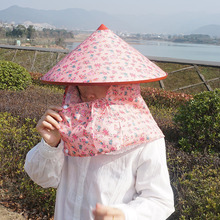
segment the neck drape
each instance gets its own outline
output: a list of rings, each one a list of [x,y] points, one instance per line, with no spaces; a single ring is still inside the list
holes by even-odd
[[[68,86],[65,92],[63,104],[63,109],[60,113],[63,120],[60,124],[61,128],[60,130],[61,136],[64,142],[64,151],[66,155],[73,156],[83,157],[109,153],[125,151],[133,146],[143,143],[151,142],[164,136],[162,132],[157,125],[140,93],[140,88],[139,84],[130,84],[128,85],[112,85],[107,92],[106,97],[104,98],[89,102],[82,102],[77,89],[75,86]]]

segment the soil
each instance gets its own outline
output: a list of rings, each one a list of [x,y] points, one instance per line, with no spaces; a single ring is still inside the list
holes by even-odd
[[[0,206],[0,219],[3,220],[22,220],[26,219],[21,215],[23,214],[19,214],[17,213],[12,211],[1,205]]]

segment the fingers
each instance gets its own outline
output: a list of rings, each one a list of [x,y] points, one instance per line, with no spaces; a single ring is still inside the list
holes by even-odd
[[[45,113],[40,120],[37,125],[37,129],[46,128],[44,129],[54,130],[55,128],[58,129],[60,128],[59,123],[57,123],[62,121],[62,119],[60,115],[59,115],[58,111],[61,111],[63,107],[51,106]]]
[[[59,130],[60,126],[58,122],[54,118],[49,115],[47,115],[42,122],[43,129],[44,128],[50,130],[55,130],[55,129]]]
[[[56,111],[61,111],[63,108],[59,106],[52,106],[54,105],[51,106],[47,109],[50,109]]]
[[[50,109],[48,109],[44,115],[43,120],[46,122],[50,123],[54,128],[59,129],[60,127],[58,122],[61,122],[62,120],[61,115],[60,117],[59,113],[54,110]]]
[[[59,111],[63,110],[62,109],[62,107],[55,106],[51,106],[45,113],[39,121],[36,127],[36,128],[42,137],[45,141],[47,143],[51,146],[57,146],[60,141],[60,134],[58,130],[60,129],[59,121],[60,123],[62,120],[61,116],[59,115]]]
[[[58,106],[50,106],[46,112],[45,115],[49,115],[53,117],[58,121],[62,121],[62,119],[58,112],[61,111],[62,111],[63,108]]]

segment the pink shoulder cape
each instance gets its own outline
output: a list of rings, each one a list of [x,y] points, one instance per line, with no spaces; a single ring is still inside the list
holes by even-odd
[[[140,94],[140,88],[138,84],[132,84],[128,85],[114,85],[110,87],[105,98],[100,99],[90,102],[82,102],[79,96],[78,91],[75,86],[71,86],[67,87],[63,105],[63,110],[59,113],[63,119],[60,132],[63,140],[65,148],[64,151],[66,155],[82,157],[89,156],[95,156],[99,154],[104,154],[117,151],[118,152],[126,151],[131,146],[135,146],[142,143],[146,143],[160,138],[164,136],[154,120],[145,102]]]

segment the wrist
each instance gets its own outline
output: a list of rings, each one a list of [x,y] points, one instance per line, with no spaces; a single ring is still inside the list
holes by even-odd
[[[57,144],[53,145],[50,146],[53,147],[57,148],[59,146],[60,142],[60,140]]]
[[[45,140],[44,140],[49,146],[57,148],[60,143],[61,140],[60,140],[56,142],[51,142],[51,143]]]
[[[57,146],[59,147],[53,147],[49,145],[45,142],[43,138],[42,137],[41,144],[39,144],[39,151],[40,155],[41,155],[45,158],[49,159],[53,159],[57,158],[55,159],[62,157],[64,154],[63,149],[64,145],[63,147],[63,141],[61,140],[59,145]]]

